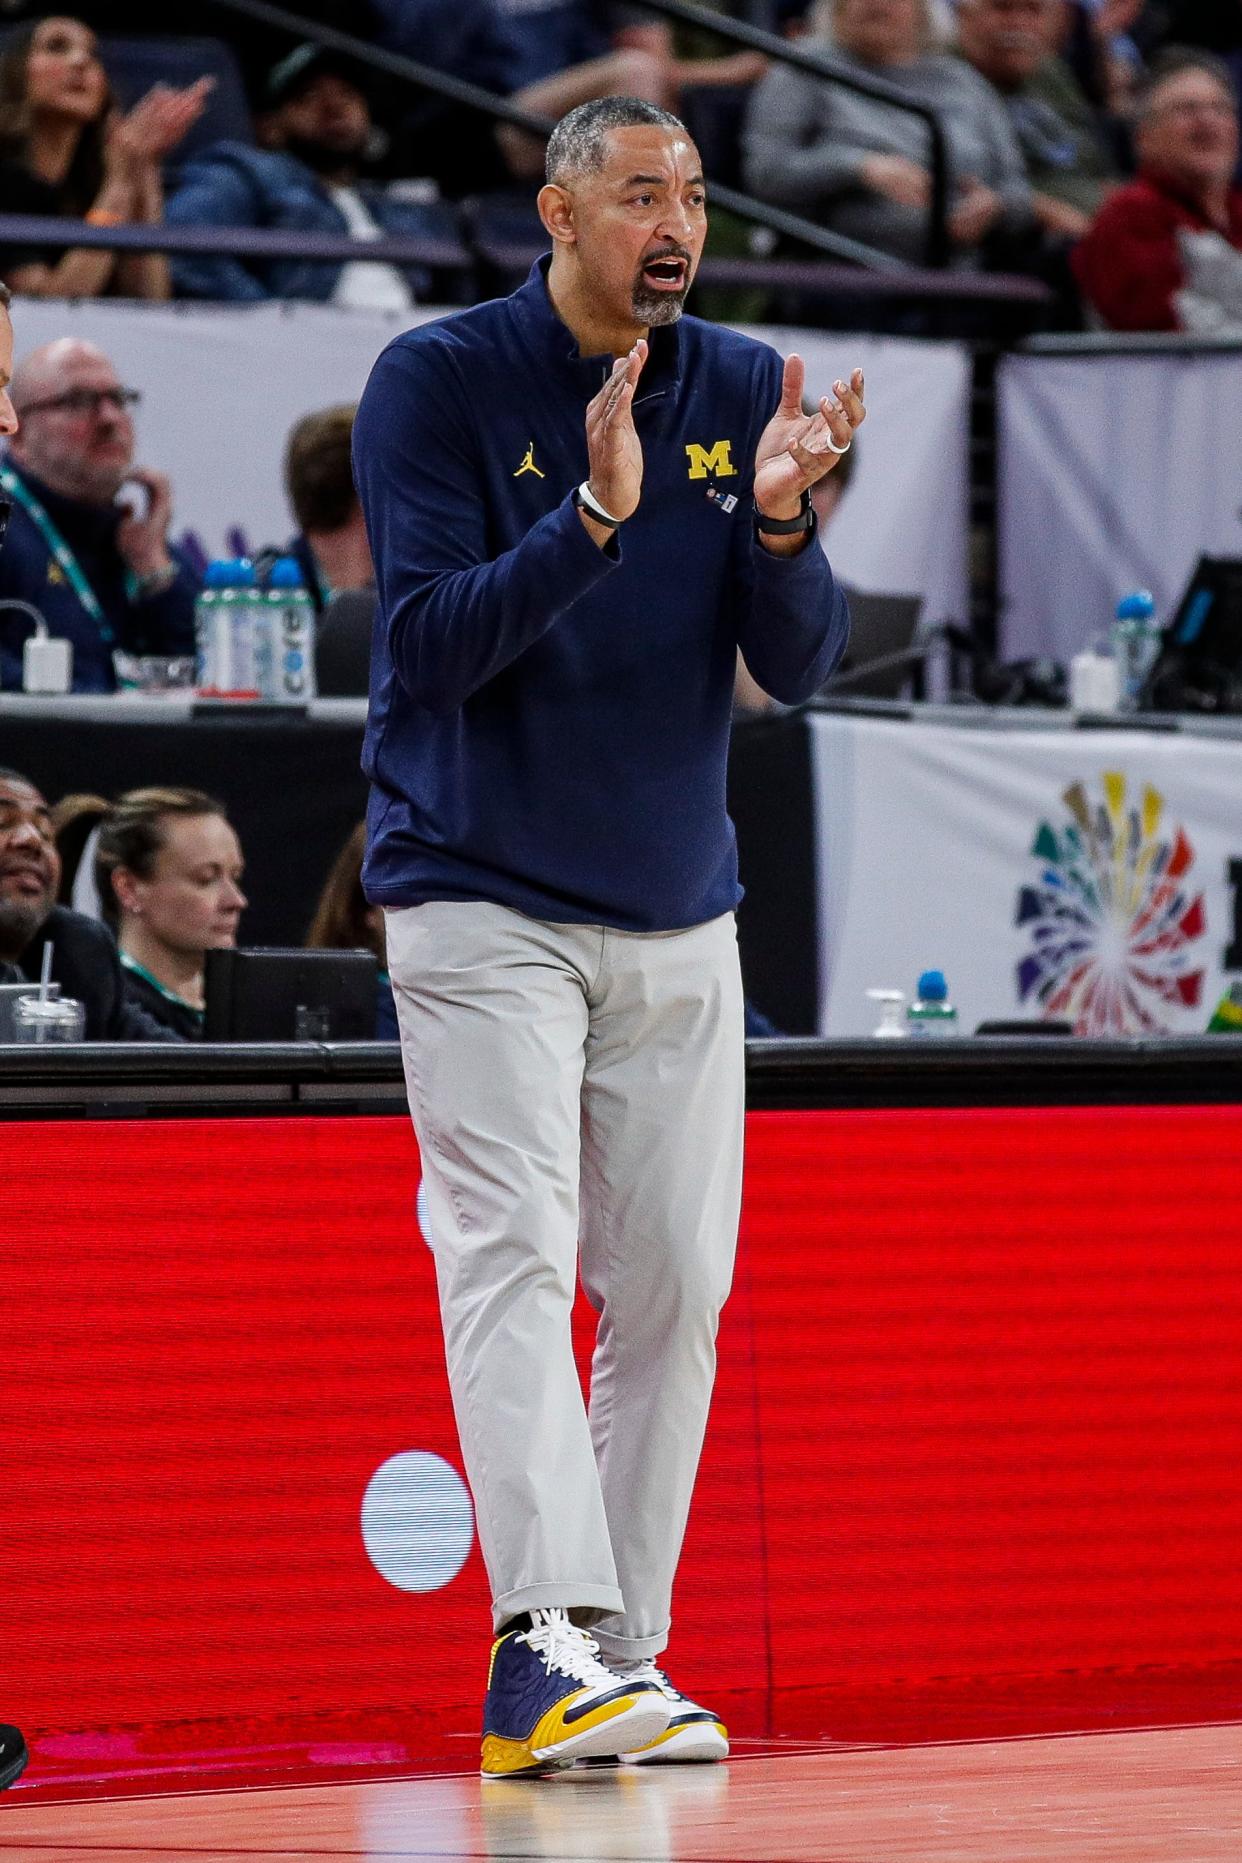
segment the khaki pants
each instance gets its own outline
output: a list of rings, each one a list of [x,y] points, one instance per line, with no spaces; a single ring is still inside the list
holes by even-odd
[[[537,921],[492,903],[446,902],[386,911],[387,943],[412,1115],[419,1140],[454,1407],[498,1624],[530,1608],[574,1606],[612,1659],[656,1656],[666,1645],[673,1585],[713,1386],[717,1319],[731,1282],[740,1199],[744,1087],[743,1005],[733,915],[684,931],[648,935]],[[586,1294],[599,1315],[588,1418],[571,1350],[570,1316],[579,1265]]]

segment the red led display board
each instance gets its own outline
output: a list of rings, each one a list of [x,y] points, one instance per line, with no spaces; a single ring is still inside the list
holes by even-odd
[[[1234,1107],[752,1113],[738,1282],[722,1328],[720,1382],[676,1598],[675,1669],[689,1689],[779,1688],[1226,1661],[1242,1658],[1242,1482],[1242,1219],[1235,1184],[1242,1112]],[[433,1694],[455,1725],[469,1726],[480,1694],[488,1634],[484,1574],[470,1534],[435,1569],[441,1506],[461,1529],[459,1462],[442,1361],[431,1259],[416,1225],[417,1150],[406,1122],[392,1116],[0,1124],[4,1227],[1,1666],[5,1719],[63,1729],[375,1709]],[[363,1531],[363,1505],[382,1466],[406,1455],[446,1474],[409,1518],[434,1589],[404,1590],[379,1569]]]

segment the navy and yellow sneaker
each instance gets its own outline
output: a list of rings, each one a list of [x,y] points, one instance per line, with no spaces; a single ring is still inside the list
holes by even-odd
[[[678,1691],[664,1672],[652,1660],[612,1671],[619,1679],[633,1687],[643,1680],[659,1689],[669,1706],[670,1716],[667,1727],[645,1743],[628,1744],[618,1755],[622,1763],[629,1765],[718,1762],[728,1758],[729,1744],[726,1727],[712,1712],[701,1707]]]
[[[22,1734],[16,1727],[0,1724],[0,1791],[15,1783],[25,1769],[28,1759],[27,1747]]]
[[[669,1722],[670,1702],[651,1677],[622,1680],[600,1660],[597,1643],[561,1609],[531,1611],[531,1629],[504,1633],[493,1645],[484,1712],[481,1771],[485,1777],[507,1777],[553,1769],[579,1759],[646,1745],[657,1738]]]

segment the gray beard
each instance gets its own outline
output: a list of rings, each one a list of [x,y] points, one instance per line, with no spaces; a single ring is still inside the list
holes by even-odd
[[[688,289],[676,294],[652,290],[640,280],[634,287],[632,305],[635,321],[645,327],[654,327],[672,325],[681,318]]]
[[[48,916],[53,902],[22,902],[0,899],[0,960],[17,960],[24,953],[35,933]]]

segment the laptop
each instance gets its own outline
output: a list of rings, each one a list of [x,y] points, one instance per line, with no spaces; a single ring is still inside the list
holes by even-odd
[[[911,678],[913,663],[909,660],[873,667],[873,663],[907,653],[913,647],[922,611],[921,596],[877,593],[852,589],[847,591],[852,625],[847,655],[820,692],[823,697],[862,697],[897,701],[904,695]]]

